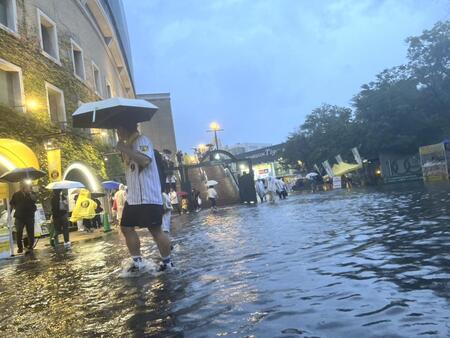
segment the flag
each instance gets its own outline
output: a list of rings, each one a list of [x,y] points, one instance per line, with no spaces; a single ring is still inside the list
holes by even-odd
[[[328,161],[329,160],[322,162],[322,165],[327,173],[329,177],[333,177],[333,172],[331,167]]]
[[[47,151],[48,167],[49,178],[50,182],[53,182],[62,180],[61,173],[62,173],[61,164],[61,150],[59,149],[51,149]]]
[[[339,164],[343,163],[344,162],[340,154],[339,153],[336,157],[335,155],[336,160],[338,163]]]
[[[360,165],[362,165],[363,162],[362,161],[361,157],[357,148],[358,147],[355,147],[351,149],[352,152],[356,162]]]

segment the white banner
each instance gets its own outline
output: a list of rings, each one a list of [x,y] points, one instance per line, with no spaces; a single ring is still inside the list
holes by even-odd
[[[327,174],[329,177],[333,177],[333,172],[331,167],[328,161],[324,161],[323,163],[322,161],[322,165],[327,173]]]
[[[363,162],[362,161],[361,157],[357,148],[358,147],[355,147],[351,149],[352,152],[356,162],[360,165],[362,165]]]

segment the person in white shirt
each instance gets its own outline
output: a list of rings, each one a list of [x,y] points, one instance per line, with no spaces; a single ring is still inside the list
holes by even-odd
[[[270,197],[268,198],[271,203],[275,203],[275,196],[277,189],[277,185],[275,179],[269,175],[268,180],[267,186],[267,190],[266,194]]]
[[[181,216],[181,209],[179,203],[177,192],[172,188],[170,188],[169,196],[171,204],[173,208],[173,210],[176,210]]]
[[[171,225],[171,215],[173,208],[168,194],[166,190],[162,193],[163,205],[164,213],[162,219],[162,230],[166,233],[170,233]]]
[[[116,208],[116,217],[119,224],[120,224],[121,219],[126,200],[126,189],[125,185],[121,184],[119,186],[119,190],[115,193],[114,197]]]
[[[207,190],[207,195],[209,202],[210,200],[211,208],[215,210],[217,209],[216,203],[217,204],[218,193],[217,192],[213,186],[209,186]]]
[[[261,203],[263,203],[265,199],[265,189],[264,185],[263,180],[259,179],[256,182],[255,187],[256,185],[256,191],[261,201]]]
[[[162,259],[159,271],[163,271],[173,268],[173,264],[170,256],[171,250],[170,240],[166,233],[162,231],[163,204],[161,192],[161,185],[159,175],[152,143],[147,137],[140,135],[137,129],[137,124],[130,122],[119,127],[117,130],[119,140],[115,148],[121,152],[124,160],[126,181],[128,189],[127,196],[120,224],[121,230],[125,238],[126,244],[132,257],[131,264],[125,268],[125,273],[138,273],[146,270],[147,266],[143,260],[141,254],[139,237],[135,230],[135,226],[148,228],[159,249]]]

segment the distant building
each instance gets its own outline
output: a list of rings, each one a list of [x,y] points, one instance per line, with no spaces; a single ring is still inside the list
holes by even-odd
[[[281,177],[290,176],[294,175],[294,170],[284,168],[281,163],[281,154],[284,148],[284,144],[278,144],[235,155],[239,159],[251,159],[255,179],[266,178],[270,176],[275,177]]]
[[[237,144],[225,147],[224,150],[226,150],[236,156],[236,155],[248,152],[253,151],[271,146],[271,144],[263,143],[237,143]]]
[[[177,150],[174,126],[171,104],[170,93],[158,93],[156,94],[138,94],[137,98],[143,99],[148,101],[155,105],[159,108],[151,120],[140,124],[140,128],[142,133],[151,139],[155,149],[162,151],[166,149],[172,153],[171,157],[175,162],[175,155]]]

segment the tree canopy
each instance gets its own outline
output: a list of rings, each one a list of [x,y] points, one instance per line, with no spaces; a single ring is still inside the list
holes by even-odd
[[[408,48],[406,64],[387,69],[378,74],[372,82],[363,85],[352,101],[352,107],[340,107],[328,104],[324,104],[312,111],[297,131],[288,137],[283,157],[286,164],[295,165],[300,160],[310,168],[339,154],[349,154],[352,147],[358,146],[363,157],[373,158],[384,152],[391,152],[409,154],[417,152],[419,146],[440,142],[450,135],[450,21],[436,23],[431,30],[425,30],[420,36],[407,38]]]

